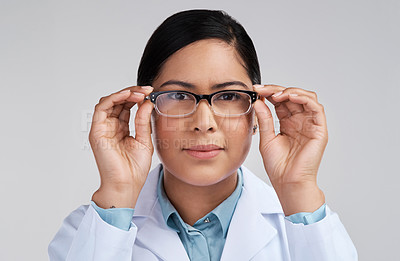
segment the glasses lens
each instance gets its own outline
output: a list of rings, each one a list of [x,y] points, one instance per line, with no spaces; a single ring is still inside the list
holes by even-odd
[[[194,109],[196,105],[196,100],[194,96],[190,94],[182,92],[170,92],[159,95],[156,101],[156,105],[159,111],[163,114],[171,116],[180,116],[191,113]]]
[[[222,92],[217,94],[213,96],[212,102],[212,106],[215,112],[216,113],[229,116],[245,114],[249,109],[251,105],[251,97],[246,93],[239,92],[233,91]]]

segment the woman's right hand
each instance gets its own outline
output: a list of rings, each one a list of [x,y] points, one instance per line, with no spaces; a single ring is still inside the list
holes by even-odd
[[[151,127],[150,123],[153,107],[153,103],[147,99],[144,103],[144,98],[152,92],[153,88],[149,86],[145,87],[137,86],[133,86],[116,93],[101,98],[99,102],[95,107],[89,137],[89,141],[99,170],[101,182],[100,188],[93,195],[92,200],[99,206],[103,208],[109,208],[113,206],[117,208],[134,208],[139,194],[145,182],[151,166],[151,161],[154,148],[151,139]],[[135,119],[135,138],[130,135],[129,126],[130,110],[135,104],[139,104]]]

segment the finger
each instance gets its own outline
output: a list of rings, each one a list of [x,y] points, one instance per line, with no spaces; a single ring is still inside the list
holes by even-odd
[[[114,106],[122,103],[121,101],[115,102],[115,97],[121,94],[126,95],[125,97],[130,97],[130,96],[126,94],[131,93],[143,93],[146,97],[146,95],[150,94],[153,89],[153,87],[149,86],[131,86],[105,97],[101,98],[99,104],[99,109],[103,110],[106,109],[112,108]]]
[[[149,86],[133,86],[124,89],[120,92],[127,90],[131,91],[132,93],[128,98],[127,100],[133,101],[137,102],[138,100],[139,99],[149,94],[153,89],[153,87]],[[127,107],[120,105],[118,105],[113,108],[112,113],[108,116],[110,117],[114,117],[118,118],[123,109]],[[131,106],[132,107],[134,104]]]
[[[268,84],[266,85],[253,85],[255,91],[261,95],[261,96],[268,97],[274,95],[272,94],[277,94],[282,91],[284,94],[287,93],[296,93],[300,95],[304,95],[314,99],[316,102],[317,100],[317,96],[315,92],[306,90],[300,88],[292,87],[288,87],[286,88],[282,86],[272,84]]]
[[[151,94],[149,93],[153,91],[153,87],[151,86],[129,86],[131,87],[127,87],[120,91],[129,90],[132,92],[142,92],[146,94],[146,95]]]
[[[284,103],[288,110],[291,114],[292,115],[294,115],[298,113],[302,113],[304,110],[302,105],[301,104],[297,104],[289,101]]]
[[[131,114],[131,108],[137,103],[135,102],[128,102],[124,104],[121,113],[119,115],[119,120],[122,122],[129,123],[129,121]]]
[[[317,101],[317,96],[316,92],[303,89],[294,87],[289,87],[284,90],[284,93],[289,93],[287,94],[293,93],[297,93],[299,95],[303,95],[308,97],[316,101]]]
[[[114,106],[112,113],[108,116],[111,117],[115,117],[120,119],[122,118],[125,121],[129,120],[129,116],[128,119],[124,119],[127,117],[123,116],[121,117],[121,113],[125,112],[125,114],[127,109],[129,111],[133,106],[139,102],[143,101],[145,97],[145,94],[140,92],[132,92],[132,94],[128,97],[127,98],[123,104],[118,105]]]
[[[95,106],[95,110],[93,116],[93,123],[103,123],[112,112],[114,106],[125,102],[126,98],[128,98],[130,94],[130,90],[123,90],[125,91],[118,92],[106,97],[101,98],[99,103]]]
[[[300,113],[303,111],[303,107],[301,105],[290,103],[286,103],[281,105],[281,102],[284,102],[284,100],[275,100],[275,96],[277,96],[281,95],[289,90],[294,89],[292,88],[286,88],[282,86],[271,84],[267,84],[269,85],[253,85],[256,92],[257,92],[262,96],[266,97],[268,101],[269,101],[276,107],[277,115],[280,119],[283,118],[288,117],[292,114]]]
[[[290,117],[292,114],[289,110],[287,106],[287,102],[283,101],[284,102],[278,102],[274,101],[272,97],[266,97],[268,98],[261,97],[261,101],[265,99],[272,103],[274,106],[275,111],[277,115],[280,120],[286,118]]]
[[[278,102],[284,100],[282,99],[286,99],[288,95],[292,93],[297,93],[295,94],[306,96],[316,101],[317,101],[317,96],[315,92],[304,90],[305,89],[295,88],[290,87],[272,95],[272,98],[276,101]]]
[[[129,124],[128,122],[124,122],[120,121],[118,130],[116,134],[115,135],[115,139],[118,141],[120,141],[126,137],[130,136]]]
[[[109,116],[109,117],[113,117],[118,118],[124,106],[123,104],[119,104],[121,105],[117,105],[113,107],[113,111],[112,112]]]
[[[293,102],[295,103],[302,104],[304,108],[304,111],[310,113],[308,114],[312,115],[314,124],[321,126],[326,126],[326,119],[324,110],[323,106],[310,97],[304,95],[300,95],[292,94],[293,95],[289,95],[289,99]]]
[[[260,144],[266,144],[275,137],[273,118],[272,114],[270,110],[266,104],[260,100],[258,100],[252,105],[255,110],[259,126],[260,138]]]
[[[152,145],[151,138],[151,114],[154,107],[153,103],[149,100],[146,100],[140,107],[137,112],[136,114],[135,121],[135,133],[136,131],[135,139],[140,143],[146,146],[151,150]]]
[[[278,92],[278,96],[273,96],[277,94],[272,95],[272,99],[276,100],[282,105],[279,107],[284,108],[284,113],[285,115],[281,117],[287,117],[286,114],[295,115],[295,114],[303,112],[304,110],[303,106],[300,104],[294,103],[289,100],[288,95],[287,93],[283,92],[280,96]],[[286,98],[284,99],[280,98],[283,94]],[[280,118],[279,114],[278,117]]]
[[[315,92],[304,90],[304,89],[289,87],[284,90],[274,94],[271,96],[273,100],[278,103],[279,102],[285,102],[285,104],[289,111],[292,115],[303,112],[304,110],[303,106],[295,103],[290,102],[288,97],[289,95],[294,93],[300,95],[302,95],[308,97],[316,102],[317,102],[317,96]]]
[[[131,108],[137,103],[139,108],[139,104],[143,102],[144,98],[144,96],[132,94],[127,100],[134,100],[137,102],[127,102],[122,105],[118,105],[123,107],[122,108],[120,113],[118,117],[120,121],[120,125],[121,131],[119,131],[117,135],[117,139],[120,140],[125,137],[130,135],[129,127],[129,123],[131,114]]]
[[[269,97],[276,93],[277,93],[286,89],[285,87],[277,85],[272,84],[268,84],[264,85],[256,84],[257,85],[253,85],[255,91],[263,97]]]
[[[286,119],[284,118],[288,118],[292,115],[291,113],[287,107],[285,102],[283,102],[276,106],[275,109],[276,113],[279,120]]]
[[[120,140],[125,137],[130,135],[129,127],[130,113],[130,109],[137,103],[133,102],[128,102],[130,103],[125,103],[123,106],[123,108],[119,116],[119,122],[120,120],[119,126],[120,124],[120,130],[117,134],[117,140]]]
[[[274,100],[273,99],[270,95],[269,97],[261,97],[267,100],[275,106],[277,106],[281,103]]]

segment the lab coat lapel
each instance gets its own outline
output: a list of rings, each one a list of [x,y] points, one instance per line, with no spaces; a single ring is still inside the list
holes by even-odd
[[[145,248],[147,248],[163,260],[176,260],[189,261],[186,251],[176,231],[173,230],[167,226],[163,218],[161,207],[158,201],[157,194],[157,185],[161,164],[160,164],[150,172],[142,191],[138,199],[133,218],[133,222],[139,227],[136,239],[137,243],[143,244]]]
[[[277,230],[262,215],[283,213],[277,197],[273,189],[264,183],[242,164],[244,185],[241,197],[240,197],[230,224],[224,249],[221,257],[221,261],[241,260],[249,260],[254,256],[272,240],[277,234]],[[189,259],[183,245],[177,233],[171,229],[166,225],[162,215],[161,207],[157,198],[157,185],[161,164],[160,164],[150,172],[145,184],[138,199],[133,218],[133,222],[137,225],[138,231],[135,245],[140,244],[151,251],[163,260],[170,260],[189,261]]]
[[[237,204],[228,232],[226,241],[221,259],[221,261],[242,260],[249,260],[253,257],[271,241],[277,234],[277,229],[264,218],[262,214],[272,214],[281,213],[282,210],[278,200],[272,189],[266,190],[265,184],[246,168],[242,166],[244,177],[244,187],[240,198]]]
[[[151,217],[147,218],[138,232],[137,236],[136,241],[139,242],[163,260],[176,260],[189,261],[186,251],[176,231],[173,230],[168,227],[162,217],[161,209],[159,203],[155,204],[153,212]]]

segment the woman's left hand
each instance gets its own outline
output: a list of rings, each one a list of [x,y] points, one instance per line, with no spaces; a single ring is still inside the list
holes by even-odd
[[[327,125],[323,106],[319,104],[315,93],[298,88],[287,88],[276,85],[263,85],[254,89],[263,98],[254,102],[254,108],[258,119],[260,135],[260,144],[259,148],[263,159],[265,169],[282,205],[285,215],[289,215],[300,212],[312,212],[319,208],[325,201],[324,193],[317,187],[317,173],[328,139]],[[265,98],[273,104],[280,123],[280,133],[275,135],[272,113],[264,102]]]

